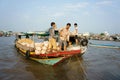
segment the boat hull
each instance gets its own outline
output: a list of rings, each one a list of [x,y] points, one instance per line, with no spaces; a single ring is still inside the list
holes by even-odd
[[[61,57],[48,59],[42,59],[32,58],[31,56],[30,60],[31,59],[38,62],[43,64],[54,65],[63,60],[64,58],[65,60],[65,57]]]
[[[42,58],[30,56],[30,57],[26,59],[30,59],[40,63],[50,65],[54,65],[62,61],[67,58],[69,57],[62,57],[50,58],[46,57]],[[22,55],[26,57],[25,53],[26,55],[25,51],[26,53],[26,51],[16,47],[18,52],[22,54]]]
[[[16,41],[15,44],[15,46],[18,52],[19,52],[28,59],[30,59],[38,62],[43,64],[54,65],[59,63],[70,57],[74,56],[75,55],[83,55],[84,51],[80,49],[76,50],[62,51],[53,53],[41,54],[38,55],[34,53],[36,52],[32,49],[27,47],[25,47],[23,46]],[[29,55],[28,56],[27,51],[29,51]]]

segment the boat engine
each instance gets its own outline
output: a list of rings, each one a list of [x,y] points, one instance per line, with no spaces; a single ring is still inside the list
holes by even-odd
[[[81,39],[80,41],[80,45],[83,46],[87,46],[88,44],[88,39],[84,38],[86,39]]]

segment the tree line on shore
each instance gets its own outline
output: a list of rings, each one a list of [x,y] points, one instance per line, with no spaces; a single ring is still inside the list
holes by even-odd
[[[91,33],[89,37],[90,40],[101,40],[114,41],[120,41],[120,34],[113,34],[111,35],[103,33],[97,34]]]
[[[96,33],[98,34],[94,33],[89,33],[86,35],[84,36],[87,36],[88,39],[93,40],[101,40],[114,41],[120,41],[120,34],[114,34],[110,35],[109,33],[105,32],[103,33]],[[17,34],[15,33],[20,33],[22,32],[18,32],[8,31],[0,31],[0,37],[4,36],[7,37],[13,35]],[[80,34],[80,36],[85,34],[83,33],[84,34]],[[23,31],[23,33],[24,33],[24,32]]]

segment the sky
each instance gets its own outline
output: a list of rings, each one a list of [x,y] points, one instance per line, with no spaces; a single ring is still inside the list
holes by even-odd
[[[54,22],[58,25],[57,26],[58,29],[65,26],[68,22],[72,24],[71,29],[69,30],[73,31],[74,27],[73,24],[76,23],[78,24],[79,29],[79,33],[89,32],[96,33],[100,33],[106,31],[107,31],[110,33],[120,33],[120,0],[0,0],[0,30],[7,30],[23,32],[30,31],[43,31],[47,30],[50,26],[51,21],[52,22]]]

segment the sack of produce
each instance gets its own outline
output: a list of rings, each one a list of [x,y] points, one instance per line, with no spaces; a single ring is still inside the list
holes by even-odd
[[[46,41],[42,43],[45,45],[43,46],[48,47],[49,43],[50,42]]]
[[[80,46],[75,46],[77,47],[68,47],[67,50],[80,50]]]
[[[41,43],[39,45],[40,47],[44,47],[42,46],[45,44]]]
[[[31,48],[34,48],[34,43],[33,43],[29,45]]]
[[[42,49],[43,50],[47,50],[47,47],[43,46]]]
[[[37,50],[41,51],[42,50],[41,47],[36,47],[36,51]]]
[[[29,47],[30,47],[30,44],[27,43],[26,46]]]
[[[35,43],[35,47],[39,46],[39,43]]]
[[[41,54],[45,54],[46,52],[46,50],[42,50],[41,53]]]
[[[40,51],[39,50],[35,50],[35,54],[38,55],[40,54]]]
[[[59,43],[55,44],[58,46],[59,46]]]
[[[25,42],[23,42],[19,44],[23,45],[27,45],[26,44]]]
[[[61,50],[59,46],[57,47],[57,51],[60,51]]]

